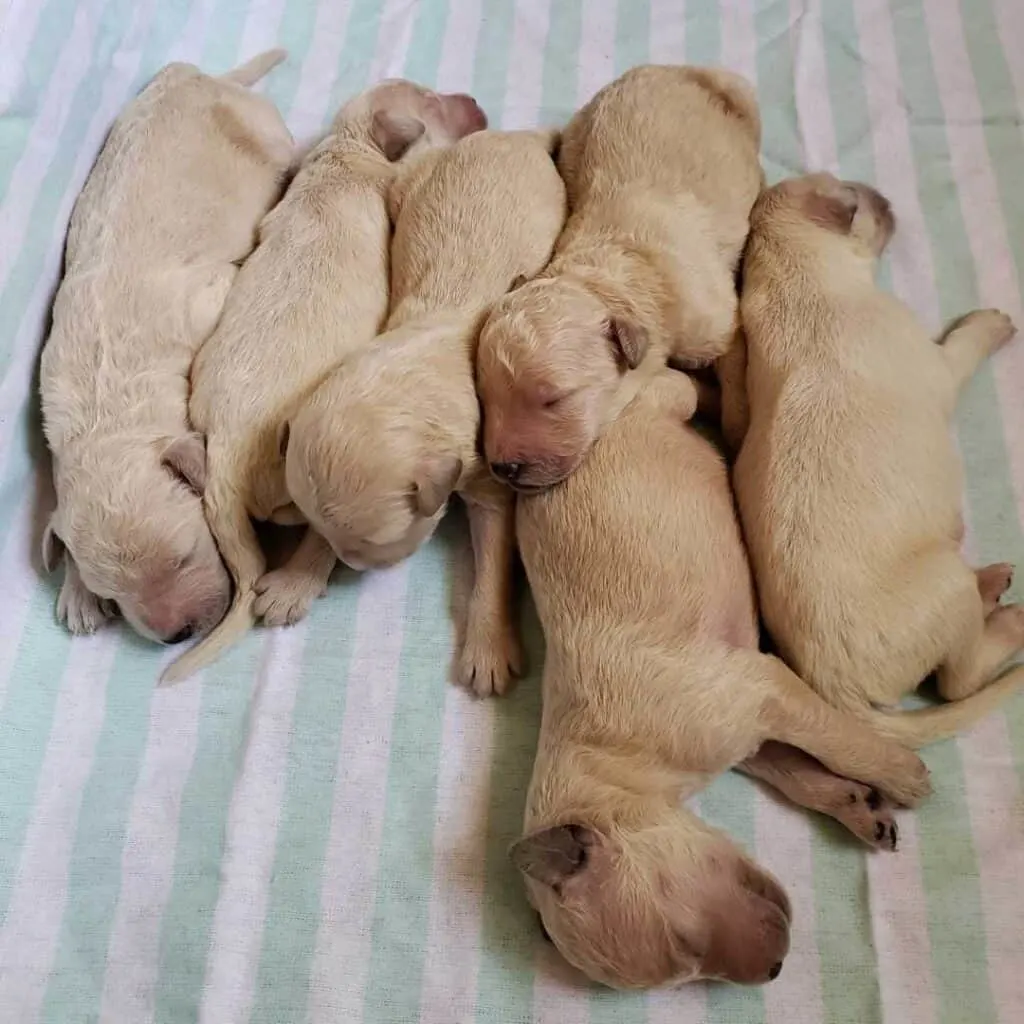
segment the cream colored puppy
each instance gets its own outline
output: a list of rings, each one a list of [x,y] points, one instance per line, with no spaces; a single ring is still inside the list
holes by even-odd
[[[796,768],[784,792],[838,818],[871,843],[891,847],[894,837],[871,786],[898,803],[912,804],[929,792],[927,769],[915,755],[827,705],[778,659],[758,652],[753,587],[723,461],[712,445],[684,423],[696,406],[696,392],[686,375],[665,369],[607,430],[584,463],[562,486],[518,500],[517,537],[546,640],[541,734],[525,815],[526,835],[511,849],[548,934],[567,959],[593,979],[615,987],[636,988],[716,978],[756,984],[776,977],[788,948],[790,905],[778,883],[749,860],[731,841],[679,806],[680,801],[735,764],[778,784],[787,775],[779,756]],[[830,776],[822,766],[862,784]]]
[[[52,331],[42,354],[41,387],[45,434],[53,455],[57,505],[44,539],[44,564],[51,569],[64,551],[65,574],[57,615],[75,633],[91,632],[117,608],[142,635],[168,643],[207,631],[225,614],[231,586],[202,510],[207,458],[202,437],[191,431],[187,414],[189,368],[198,348],[215,327],[238,263],[254,248],[258,222],[277,199],[294,150],[291,137],[272,103],[247,89],[285,56],[274,50],[219,78],[207,76],[189,64],[173,64],[164,69],[118,119],[73,210],[66,248],[65,275],[54,303]]]
[[[286,465],[288,492],[307,519],[330,543],[338,557],[356,569],[392,564],[408,556],[432,535],[454,490],[467,501],[475,560],[475,577],[458,671],[459,680],[480,694],[503,692],[522,660],[510,596],[514,546],[512,493],[490,478],[478,455],[479,410],[473,380],[473,357],[479,324],[486,307],[519,280],[537,274],[546,263],[565,218],[565,190],[550,154],[555,138],[550,132],[486,132],[473,135],[444,152],[429,154],[391,196],[397,218],[392,253],[392,309],[386,333],[371,347],[342,362],[291,421]]]
[[[733,476],[767,627],[786,660],[831,704],[868,717],[876,728],[913,746],[944,737],[976,720],[1024,682],[1024,667],[983,689],[1024,644],[1024,607],[997,603],[1010,581],[1010,566],[993,565],[974,573],[959,553],[963,530],[961,468],[948,432],[959,390],[987,356],[1014,336],[1012,321],[997,310],[977,311],[956,322],[936,344],[904,305],[874,284],[876,262],[895,228],[888,202],[871,188],[820,174],[784,182],[767,191],[755,206],[741,303],[749,357],[746,377],[751,418]],[[898,712],[894,706],[934,670],[942,697],[962,703],[922,711]]]
[[[485,115],[469,96],[442,96],[405,80],[386,80],[344,105],[328,137],[307,156],[283,199],[261,224],[259,246],[244,266],[229,297],[220,325],[199,353],[192,370],[191,418],[208,443],[208,476],[204,503],[212,532],[234,579],[235,593],[228,616],[207,639],[166,669],[165,682],[184,678],[215,657],[261,617],[270,625],[291,624],[303,617],[325,588],[336,558],[330,546],[314,529],[307,529],[298,549],[284,567],[266,574],[266,560],[250,519],[304,523],[287,494],[281,448],[283,426],[305,396],[344,355],[372,342],[387,315],[390,235],[387,194],[401,159],[454,141],[486,125]]]
[[[641,383],[669,359],[691,363],[710,362],[730,345],[738,319],[734,273],[747,232],[749,211],[764,180],[759,163],[760,121],[754,90],[744,79],[725,70],[651,66],[633,69],[601,91],[571,121],[563,135],[558,164],[568,187],[571,216],[547,271],[494,306],[481,334],[476,378],[483,410],[485,454],[495,475],[523,492],[547,487],[567,476]]]

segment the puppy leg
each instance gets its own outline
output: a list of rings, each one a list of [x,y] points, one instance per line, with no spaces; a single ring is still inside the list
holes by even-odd
[[[955,389],[959,391],[970,379],[984,360],[1013,337],[1017,330],[1008,315],[996,309],[986,309],[973,311],[952,324],[939,341],[954,382]]]
[[[792,747],[769,741],[754,756],[739,764],[737,770],[764,782],[781,793],[792,802],[835,819],[868,845],[885,850],[895,850],[898,842],[898,828],[893,816],[893,808],[877,789],[836,775],[806,754]]]
[[[721,391],[721,427],[730,456],[734,458],[739,452],[749,424],[749,408],[746,386],[747,353],[745,337],[741,329],[736,334],[728,351],[716,361],[716,369]]]
[[[511,678],[522,672],[522,654],[518,628],[514,620],[512,594],[512,578],[515,547],[515,496],[509,492],[485,504],[466,498],[474,559],[474,582],[468,606],[465,634],[457,672],[459,682],[480,696],[501,695],[507,690]]]
[[[93,633],[107,620],[116,616],[116,607],[112,602],[100,598],[87,589],[71,556],[66,551],[64,556],[65,574],[64,579],[58,598],[56,612],[58,620],[74,635],[83,635]]]
[[[999,606],[1000,598],[1011,585],[1013,578],[1014,566],[1008,563],[997,563],[975,570],[979,594],[982,600],[983,612],[986,618]]]
[[[972,615],[967,613],[962,621],[962,629],[946,661],[939,666],[936,673],[939,693],[945,699],[951,701],[961,700],[978,691],[994,678],[999,669],[1024,648],[1024,605],[1005,605],[996,607],[985,617],[982,599],[978,599]]]
[[[314,601],[324,593],[337,558],[328,542],[310,527],[305,533],[298,547],[283,567],[264,574],[256,585],[255,615],[267,625],[274,626],[291,625],[305,617]]]
[[[912,806],[931,791],[927,768],[916,754],[896,743],[882,738],[867,725],[827,704],[779,659],[765,655],[751,655],[751,662],[746,674],[746,685],[759,686],[763,699],[761,714],[768,737],[805,751],[835,773],[874,786],[901,805]]]

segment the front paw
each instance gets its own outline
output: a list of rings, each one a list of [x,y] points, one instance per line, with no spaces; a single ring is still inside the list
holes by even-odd
[[[903,750],[898,760],[885,778],[877,780],[877,788],[900,806],[913,807],[932,792],[929,770],[917,754],[909,750]]]
[[[892,804],[875,788],[851,780],[848,791],[842,795],[843,802],[837,805],[832,812],[833,816],[850,831],[867,844],[881,850],[896,851],[900,832],[894,817]]]
[[[326,592],[326,587],[320,578],[285,568],[265,573],[257,583],[255,589],[257,596],[254,606],[254,614],[268,626],[294,625],[307,615],[314,601]]]
[[[467,630],[466,638],[458,661],[457,676],[459,683],[480,697],[504,695],[510,687],[512,679],[520,677],[523,670],[523,654],[518,634],[512,626],[501,628]]]
[[[65,580],[61,588],[57,601],[56,612],[58,620],[74,635],[88,635],[93,633],[108,620],[116,616],[116,607],[112,602],[98,597],[89,591],[80,583],[76,584]]]

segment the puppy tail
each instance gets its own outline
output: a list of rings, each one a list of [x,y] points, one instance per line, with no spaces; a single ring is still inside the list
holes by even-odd
[[[285,60],[288,54],[284,48],[276,48],[264,52],[254,57],[247,62],[221,76],[225,80],[245,86],[252,86],[266,75],[271,70]]]
[[[231,605],[225,617],[210,634],[170,664],[161,675],[160,684],[170,684],[183,681],[214,660],[235,643],[254,625],[255,586],[266,569],[266,561],[243,500],[234,487],[215,474],[211,474],[204,497],[209,525],[222,557],[234,581],[234,592]]]
[[[906,711],[888,711],[873,709],[868,712],[868,720],[877,733],[904,745],[916,749],[936,741],[950,737],[968,728],[998,708],[1004,701],[1024,687],[1024,664],[1012,669],[974,694],[962,700],[950,702],[937,707]]]

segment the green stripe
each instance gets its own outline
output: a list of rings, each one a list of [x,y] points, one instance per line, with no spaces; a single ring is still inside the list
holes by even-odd
[[[446,32],[449,13],[449,0],[420,0],[417,6],[417,14],[404,71],[404,76],[415,82],[434,85],[437,79]]]
[[[545,47],[542,75],[542,101],[538,120],[541,125],[564,125],[571,117],[577,108],[577,59],[579,50],[582,21],[581,0],[561,0],[550,5],[547,43]]]
[[[616,77],[635,66],[647,63],[650,59],[649,46],[651,27],[651,16],[649,0],[619,0],[617,10],[614,64]]]
[[[161,926],[159,976],[155,1000],[155,1021],[173,1023],[196,1020],[203,986],[213,915],[218,895],[226,836],[225,831],[231,797],[242,764],[250,727],[250,700],[257,681],[258,650],[263,638],[252,633],[205,673],[194,762],[182,795],[172,889]]]
[[[339,60],[338,73],[330,91],[329,111],[335,112],[347,98],[366,87],[381,28],[382,0],[353,0],[347,24],[344,49]]]
[[[276,35],[275,44],[288,50],[288,59],[276,68],[266,80],[265,93],[287,119],[292,109],[300,82],[303,67],[311,46],[320,3],[329,3],[333,0],[288,0]],[[328,111],[332,117],[335,111]]]
[[[475,51],[472,94],[493,122],[492,127],[501,128],[500,120],[504,108],[510,51],[514,27],[515,0],[480,0],[481,18]]]
[[[307,671],[300,682],[293,711],[292,735],[276,842],[275,857],[268,890],[262,947],[251,1019],[252,1024],[276,1024],[299,1019],[300,1008],[306,1006],[312,960],[320,921],[325,851],[328,843],[337,775],[338,745],[347,699],[351,655],[356,638],[356,617],[362,577],[346,571],[311,612],[305,648],[306,658],[317,671]]]
[[[88,1017],[86,1003],[91,997],[92,1011],[98,1020],[100,992],[111,928],[121,883],[121,862],[131,803],[145,745],[150,702],[155,678],[153,646],[138,638],[127,636],[118,649],[108,681],[96,679],[96,686],[106,685],[104,720],[88,782],[85,786],[68,876],[68,893],[57,954],[41,1016],[42,1021],[62,1024],[77,1017]]]

